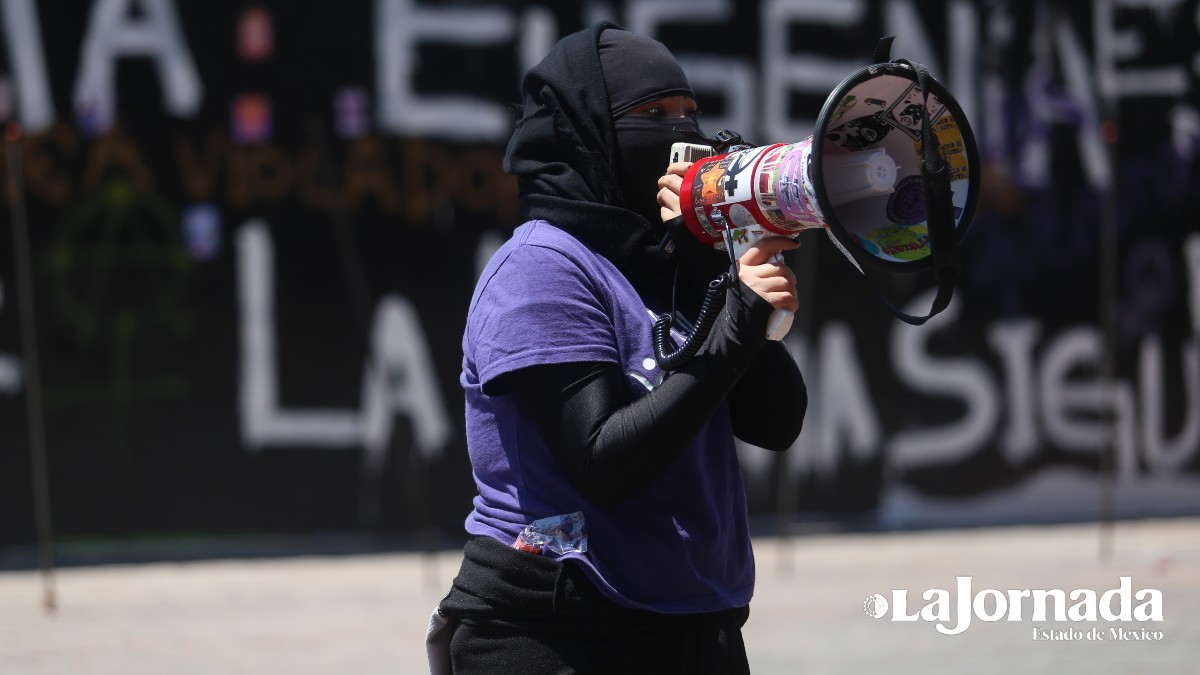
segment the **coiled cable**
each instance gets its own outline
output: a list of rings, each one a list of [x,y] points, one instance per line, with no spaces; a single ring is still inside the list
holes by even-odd
[[[671,352],[670,329],[674,322],[674,311],[660,315],[655,322],[652,331],[653,345],[658,366],[667,371],[673,370],[683,365],[695,355],[703,344],[725,303],[725,291],[734,281],[727,271],[709,283],[694,328],[677,349]]]

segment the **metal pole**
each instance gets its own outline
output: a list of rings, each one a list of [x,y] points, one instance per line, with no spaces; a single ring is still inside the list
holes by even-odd
[[[54,578],[54,551],[47,455],[45,441],[33,287],[32,261],[24,196],[23,171],[21,153],[21,129],[15,121],[7,125],[5,135],[10,182],[10,202],[22,346],[22,367],[25,385],[28,433],[31,461],[33,496],[42,583],[42,603],[44,611],[51,613],[57,608]]]
[[[1103,339],[1102,385],[1109,391],[1112,398],[1106,415],[1109,428],[1107,439],[1100,456],[1100,480],[1098,552],[1100,561],[1107,562],[1111,557],[1113,550],[1115,495],[1115,477],[1114,473],[1117,414],[1115,407],[1116,401],[1113,385],[1116,379],[1117,363],[1118,243],[1117,149],[1118,131],[1116,108],[1111,102],[1106,102],[1100,133],[1105,143],[1105,155],[1111,169],[1111,181],[1106,191],[1100,216],[1099,269],[1099,317]]]
[[[795,520],[798,509],[798,488],[792,472],[792,454],[813,451],[797,441],[787,452],[773,454],[773,468],[775,473],[777,557],[776,563],[777,571],[781,576],[792,573]],[[804,353],[794,355],[808,357],[805,362],[796,364],[802,368],[816,361],[811,357],[816,342],[815,333],[816,272],[817,252],[815,237],[811,237],[808,244],[794,253],[791,267],[797,278],[797,291],[802,300],[795,315],[793,330],[803,335],[806,342]],[[810,387],[814,381],[811,370],[807,375]]]
[[[392,366],[377,361],[373,349],[372,324],[375,302],[361,249],[354,235],[349,210],[339,194],[331,206],[331,227],[355,317],[367,373],[382,367],[389,382],[393,380]],[[434,537],[429,505],[430,494],[426,487],[426,480],[418,473],[430,467],[419,463],[415,449],[410,445],[407,462],[403,467],[403,489],[410,512],[415,514],[419,540],[427,561],[433,561],[433,572],[427,564],[427,580],[437,577]],[[396,456],[394,437],[376,471],[364,460],[360,476],[359,512],[361,521],[371,528],[382,529],[381,485],[389,459]],[[335,188],[338,184],[338,177],[332,162],[333,152],[327,137],[318,125],[309,124],[306,131],[317,149],[319,165],[318,179]]]

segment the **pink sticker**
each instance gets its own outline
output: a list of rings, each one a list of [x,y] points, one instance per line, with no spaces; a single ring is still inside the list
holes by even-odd
[[[339,136],[345,139],[354,139],[366,135],[370,130],[371,121],[368,96],[362,88],[350,87],[339,90],[336,95],[334,104],[335,110],[336,129]]]
[[[256,143],[269,141],[272,134],[272,106],[271,101],[268,97],[257,94],[244,94],[235,98],[232,104],[231,113],[231,124],[233,138],[240,143]]]
[[[7,76],[0,76],[0,121],[7,121],[14,116],[14,89],[10,80]]]
[[[210,203],[191,205],[185,209],[182,215],[182,223],[184,239],[188,250],[194,260],[205,261],[214,258],[219,252],[221,248],[221,223],[219,211],[216,206]]]
[[[113,126],[113,106],[111,100],[100,94],[82,96],[76,99],[75,106],[76,125],[82,136],[88,138],[100,135],[108,131]]]
[[[780,165],[776,187],[779,206],[780,210],[788,220],[798,220],[811,214],[806,203],[806,198],[803,188],[803,149],[797,144],[789,149]]]
[[[272,56],[274,47],[273,27],[270,12],[264,8],[256,6],[247,9],[242,13],[238,26],[237,46],[239,57],[248,62],[260,62],[268,60]]]
[[[823,220],[815,198],[814,187],[809,175],[812,137],[790,146],[784,159],[780,166],[776,189],[780,211],[796,230],[808,226],[823,226]]]

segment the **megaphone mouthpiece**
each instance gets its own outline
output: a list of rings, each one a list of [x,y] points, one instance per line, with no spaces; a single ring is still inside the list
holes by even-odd
[[[855,201],[892,193],[898,176],[898,165],[882,147],[870,150],[854,151],[843,154],[831,154],[824,157],[824,178],[826,191],[830,204],[836,207]]]

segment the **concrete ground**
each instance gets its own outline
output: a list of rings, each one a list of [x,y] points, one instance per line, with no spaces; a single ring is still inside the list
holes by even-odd
[[[826,673],[1200,673],[1200,519],[1116,523],[1108,559],[1101,562],[1097,524],[892,533],[810,535],[756,541],[760,581],[745,634],[755,674]],[[458,553],[394,554],[104,566],[60,569],[55,575],[58,609],[46,614],[40,604],[42,581],[37,572],[0,572],[0,673],[7,675],[53,675],[424,674],[423,634],[429,613],[457,571]],[[1019,620],[986,622],[976,617],[960,635],[942,635],[931,620],[892,621],[894,606],[880,619],[866,615],[863,602],[876,592],[895,605],[892,590],[908,590],[908,615],[928,604],[920,598],[925,589],[948,589],[950,601],[948,629],[958,624],[956,577],[971,577],[972,590],[1093,589],[1098,595],[1119,586],[1119,576],[1130,576],[1133,595],[1146,588],[1162,591],[1162,622],[1060,622],[1033,619],[1033,602],[1024,599]],[[1034,635],[1086,635],[1094,629],[1108,640],[1046,640]],[[1139,636],[1159,632],[1162,640],[1114,640],[1112,627]],[[995,596],[985,592],[982,612],[995,612]]]

